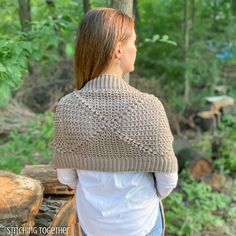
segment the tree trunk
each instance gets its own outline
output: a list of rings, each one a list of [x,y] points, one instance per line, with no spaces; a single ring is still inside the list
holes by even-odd
[[[19,16],[22,32],[27,32],[31,31],[31,4],[30,0],[18,0],[19,10]],[[33,73],[33,67],[28,62],[28,67],[29,75],[32,75]],[[30,40],[29,36],[27,36],[28,38],[26,39]]]
[[[133,0],[111,0],[111,7],[117,9],[118,9],[130,16],[134,15],[133,14]],[[129,82],[129,73],[125,73],[123,76],[125,80]]]
[[[184,79],[185,77],[185,82],[184,99],[185,103],[187,104],[189,103],[190,89],[190,85],[189,74],[187,66],[188,60],[188,56],[187,56],[189,45],[189,0],[184,0],[184,56],[185,66],[186,64]]]
[[[85,14],[91,9],[91,5],[90,0],[83,0],[83,2],[84,14]]]
[[[49,11],[53,19],[57,19],[57,16],[55,10],[56,9],[55,2],[54,0],[46,0],[46,3],[49,9]],[[58,47],[59,55],[63,58],[67,57],[66,56],[65,51],[65,44],[64,40],[60,40],[58,43]],[[60,28],[55,28],[56,35],[57,34],[61,33],[60,32]]]
[[[31,30],[31,9],[30,0],[18,0],[19,10],[19,16],[22,29],[23,32],[27,32]]]
[[[235,18],[236,15],[236,0],[232,0],[232,13]]]
[[[196,0],[192,0],[192,27],[195,23],[196,11]]]
[[[138,7],[138,0],[134,0],[133,3],[133,13],[135,17],[135,20],[139,20],[140,18]]]
[[[116,8],[114,9],[118,9],[122,11],[128,15],[131,16],[133,15],[133,0],[112,0],[111,3],[111,7]]]
[[[214,0],[213,13],[213,18],[212,25],[213,31],[217,31],[217,24],[216,20],[217,12],[217,0]]]

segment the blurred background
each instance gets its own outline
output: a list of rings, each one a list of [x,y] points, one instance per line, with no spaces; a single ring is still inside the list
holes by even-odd
[[[167,236],[180,235],[200,236],[236,235],[236,108],[235,104],[236,94],[236,0],[129,0],[121,1],[124,6],[132,4],[132,11],[135,18],[138,51],[134,72],[130,74],[130,84],[144,92],[151,93],[160,98],[166,109],[172,131],[175,137],[174,149],[180,164],[180,177],[178,187],[171,196],[164,200],[166,210]],[[53,116],[56,104],[61,97],[74,90],[73,77],[73,64],[74,42],[78,26],[85,13],[91,8],[115,6],[116,1],[100,0],[0,0],[0,142],[0,169],[18,173],[28,164],[49,164],[51,157],[51,148],[53,137]]]

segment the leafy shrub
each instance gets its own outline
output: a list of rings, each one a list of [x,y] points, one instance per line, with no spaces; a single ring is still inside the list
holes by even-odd
[[[18,130],[13,130],[10,134],[7,142],[0,146],[0,169],[6,169],[14,172],[19,173],[22,168],[27,164],[31,164],[48,163],[51,157],[51,151],[50,144],[53,138],[53,113],[47,113],[43,115],[37,115],[35,120],[25,128],[23,132]]]
[[[23,40],[19,37],[11,38],[5,37],[1,37],[0,40],[0,93],[1,95],[0,106],[6,106],[12,90],[16,88],[20,85],[21,81],[22,75],[27,72],[27,68],[28,58],[32,51],[31,43]]]
[[[203,182],[197,182],[191,178],[190,174],[182,173],[180,177],[179,183],[180,189],[172,194],[164,200],[164,205],[166,209],[166,214],[167,232],[171,234],[180,236],[184,235],[195,236],[200,236],[202,230],[212,227],[216,227],[214,228],[225,226],[225,222],[221,215],[217,215],[217,211],[223,211],[228,212],[228,206],[232,199],[227,195],[222,193],[214,192],[210,186]],[[235,216],[233,210],[231,214]]]
[[[215,162],[216,167],[230,174],[232,174],[236,172],[236,118],[230,115],[228,115],[223,118],[223,120],[219,130],[221,132],[220,137],[221,135],[221,141],[217,156],[217,160]]]

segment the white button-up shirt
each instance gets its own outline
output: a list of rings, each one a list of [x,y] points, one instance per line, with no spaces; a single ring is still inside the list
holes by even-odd
[[[178,177],[177,173],[168,174],[155,172],[154,174],[146,172],[103,172],[82,170],[66,169],[57,169],[58,179],[60,182],[76,189],[76,203],[78,216],[80,224],[87,236],[143,236],[148,234],[154,226],[157,218],[159,203],[159,197],[163,198],[170,194],[172,190],[176,187]],[[154,175],[156,179],[154,183]],[[157,196],[157,191],[159,196]]]

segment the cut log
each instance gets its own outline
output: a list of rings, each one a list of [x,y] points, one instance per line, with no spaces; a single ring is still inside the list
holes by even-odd
[[[57,176],[56,169],[52,168],[51,165],[26,165],[20,174],[26,176],[39,180],[43,185],[44,187],[44,194],[47,195],[51,194],[66,195],[73,195],[75,194],[75,190],[71,189],[67,186],[62,184],[58,181]]]
[[[220,112],[220,110],[224,107],[226,107],[234,105],[234,99],[231,97],[227,96],[223,95],[225,96],[218,96],[208,97],[207,96],[206,101],[211,104],[211,110],[214,112]]]
[[[37,236],[51,236],[55,235],[60,236],[81,236],[83,235],[78,233],[80,233],[80,227],[77,221],[77,215],[76,211],[75,198],[71,196],[63,196],[55,195],[51,196],[45,196],[42,203],[40,208],[39,213],[35,218],[35,227],[39,229],[46,229],[37,234]],[[36,236],[33,234],[29,236]]]
[[[40,182],[38,181],[24,176],[16,175],[10,172],[4,171],[0,171],[0,223],[1,221],[0,235],[7,235],[7,227],[18,227],[29,226],[29,227],[34,225],[34,216],[38,213],[41,203],[43,199],[43,188]],[[29,235],[27,234],[21,234],[24,235]]]
[[[197,180],[199,180],[204,176],[205,176],[209,175],[212,170],[212,161],[204,154],[197,150],[190,147],[191,148],[186,148],[181,150],[176,156],[177,156],[180,170],[184,168],[187,168],[190,172],[193,177]]]
[[[44,235],[42,231],[38,236],[51,236],[55,235],[60,236],[82,236],[77,218],[76,206],[75,201],[75,190],[71,189],[67,186],[62,184],[58,181],[57,176],[56,170],[50,165],[26,165],[24,169],[21,172],[21,174],[39,180],[43,184],[44,188],[44,197],[39,213],[35,219],[36,225],[34,226],[38,228],[40,227],[46,229],[52,229],[50,230],[46,230]]]
[[[23,236],[35,236],[34,228],[35,230],[36,228],[37,236],[51,236],[55,235],[60,236],[82,236],[77,218],[75,195],[72,196],[72,191],[67,189],[68,187],[59,183],[62,187],[54,187],[53,184],[57,185],[57,178],[56,171],[49,165],[37,165],[33,166],[27,166],[22,173],[38,179],[37,180],[21,175],[15,175],[11,173],[3,171],[0,172],[0,186],[1,190],[0,197],[0,236],[8,235],[8,231],[11,226],[12,231],[18,228],[24,229],[27,233],[19,235]],[[45,187],[49,189],[47,192],[55,194],[50,196],[45,194],[43,199],[43,187],[42,182]],[[49,190],[51,185],[54,191]],[[10,232],[14,235],[19,236],[14,232]]]
[[[235,115],[236,113],[236,107],[234,104],[234,99],[231,97],[227,96],[223,95],[225,96],[220,96],[206,97],[207,105],[206,110],[204,111],[198,112],[195,118],[195,123],[200,127],[202,131],[210,131],[210,130],[214,132],[216,129],[220,124],[222,115],[229,114]]]
[[[58,234],[56,235],[65,236],[63,235],[74,236],[82,236],[81,229],[80,231],[80,226],[77,219],[76,204],[75,196],[63,204],[61,208],[59,209],[52,222],[50,226],[52,228],[59,228],[63,230],[64,228],[64,233]],[[51,233],[47,235],[49,236],[53,236],[53,233]]]

